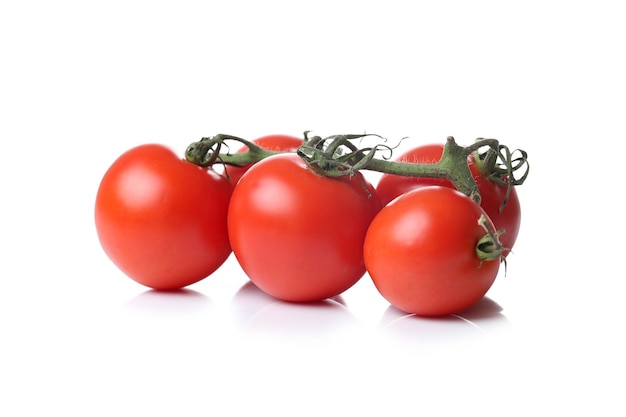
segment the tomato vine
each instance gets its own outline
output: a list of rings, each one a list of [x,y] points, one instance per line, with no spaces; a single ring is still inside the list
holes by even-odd
[[[472,154],[479,161],[482,173],[492,181],[507,186],[507,194],[502,204],[501,210],[508,200],[511,187],[522,184],[527,178],[529,171],[528,154],[524,151],[518,150],[511,152],[507,146],[503,145],[496,139],[478,138],[472,145],[460,146],[451,135],[447,138],[441,159],[436,163],[412,163],[391,161],[387,158],[376,158],[376,154],[383,150],[392,151],[391,147],[383,143],[368,147],[360,148],[352,141],[369,137],[375,137],[385,140],[381,136],[373,134],[342,134],[329,136],[325,138],[318,136],[308,137],[308,130],[304,135],[303,143],[296,153],[306,161],[309,166],[321,175],[331,177],[352,176],[357,171],[362,169],[397,175],[448,179],[461,192],[480,204],[481,197],[477,184],[468,165],[468,159]],[[224,134],[220,134],[210,137],[206,137],[188,146],[185,156],[188,161],[200,166],[206,167],[218,163],[227,165],[242,166],[255,163],[279,152],[265,150],[252,142],[236,136]],[[248,147],[248,151],[241,153],[220,153],[223,147],[228,147],[225,141],[235,141]],[[515,175],[521,171],[520,177]]]

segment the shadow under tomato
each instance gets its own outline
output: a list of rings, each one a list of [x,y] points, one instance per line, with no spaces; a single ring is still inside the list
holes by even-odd
[[[154,315],[165,315],[169,316],[176,315],[191,315],[210,307],[210,299],[203,294],[193,290],[187,289],[182,289],[170,291],[163,291],[150,289],[136,296],[124,305],[124,309],[129,312]]]
[[[480,301],[470,308],[460,313],[437,317],[423,317],[412,314],[408,314],[392,306],[388,307],[380,320],[378,328],[381,333],[391,338],[405,343],[439,347],[454,342],[470,342],[498,332],[509,325],[507,318],[502,313],[502,308],[488,297],[484,297]]]
[[[488,297],[485,296],[475,304],[469,308],[457,314],[456,315],[475,322],[500,321],[498,320],[506,319],[502,313],[503,309],[500,305]]]
[[[285,302],[275,298],[263,292],[253,282],[247,282],[239,290],[233,298],[231,303],[235,318],[241,330],[248,335],[252,335],[285,338],[292,340],[318,340],[322,338],[346,335],[357,324],[357,320],[347,308],[341,296],[316,302],[302,303]]]

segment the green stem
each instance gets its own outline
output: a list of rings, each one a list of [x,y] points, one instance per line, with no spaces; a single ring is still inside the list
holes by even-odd
[[[480,204],[481,196],[468,164],[468,156],[482,147],[498,148],[498,141],[494,139],[482,139],[467,147],[459,146],[451,135],[447,138],[440,161],[434,164],[398,162],[375,158],[375,152],[381,149],[381,144],[372,148],[358,149],[348,140],[361,137],[366,135],[337,135],[325,139],[330,142],[325,149],[318,140],[313,148],[305,144],[301,146],[298,152],[309,164],[326,176],[335,177],[353,175],[355,170],[364,169],[390,174],[420,177],[443,178],[450,180],[460,192],[464,193]],[[346,153],[337,152],[341,144],[350,152]]]
[[[436,164],[416,163],[397,162],[372,158],[365,166],[366,169],[396,175],[438,178],[444,178],[450,180],[460,192],[464,193],[480,204],[480,194],[477,186],[467,162],[467,158],[477,147],[490,146],[494,145],[493,140],[489,140],[478,142],[472,146],[468,147],[459,146],[450,135],[447,139],[440,161]]]
[[[216,163],[238,166],[244,166],[255,163],[274,154],[281,153],[266,150],[247,140],[235,136],[223,134],[218,134],[211,137],[206,137],[189,145],[186,150],[185,155],[186,160],[202,167],[209,167]],[[233,140],[242,144],[248,148],[248,152],[234,153],[220,153],[221,147],[225,146],[225,140]]]
[[[475,161],[483,175],[498,184],[506,187],[506,193],[499,210],[501,214],[509,199],[513,187],[524,183],[529,173],[529,168],[528,156],[526,152],[520,149],[511,152],[507,146],[500,144],[490,152],[482,153],[475,151]]]
[[[527,154],[520,150],[521,157],[513,158],[507,147],[501,144],[495,139],[477,139],[475,143],[466,147],[458,145],[452,136],[447,138],[440,161],[434,164],[401,162],[392,161],[375,157],[377,152],[383,150],[392,150],[392,148],[382,144],[360,149],[350,141],[372,136],[385,140],[378,135],[362,134],[335,135],[324,138],[318,136],[308,137],[309,132],[305,132],[304,141],[297,152],[307,163],[313,169],[322,175],[329,177],[353,176],[358,170],[365,169],[395,175],[449,179],[458,190],[480,204],[481,198],[479,190],[468,164],[468,157],[475,152],[477,161],[483,164],[483,173],[496,183],[505,183],[509,186],[518,185],[524,181],[528,173]],[[281,152],[268,151],[249,141],[232,135],[220,134],[212,137],[206,137],[188,146],[184,157],[190,162],[203,167],[209,167],[216,163],[238,166],[245,166]],[[247,152],[229,153],[219,153],[223,146],[227,148],[226,141],[236,141],[248,148]],[[515,178],[513,174],[517,169],[524,173],[521,178]],[[488,148],[485,153],[478,153],[483,148]]]

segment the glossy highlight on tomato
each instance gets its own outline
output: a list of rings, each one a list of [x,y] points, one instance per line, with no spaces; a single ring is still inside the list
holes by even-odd
[[[426,316],[437,316],[457,313],[470,307],[483,297],[492,285],[499,271],[500,259],[481,260],[476,253],[477,244],[488,232],[477,222],[486,212],[465,195],[451,188],[438,186],[430,186],[413,190],[403,194],[383,208],[370,225],[364,243],[364,260],[370,276],[381,295],[397,308],[408,313]],[[485,216],[486,225],[493,230],[494,224]]]
[[[480,169],[473,156],[470,156],[468,162],[471,171],[478,187],[481,197],[481,205],[498,230],[505,231],[500,237],[501,244],[510,250],[503,252],[506,257],[516,242],[519,233],[521,221],[521,208],[518,195],[515,186],[511,188],[507,204],[500,210],[507,193],[507,187],[492,181],[482,175]],[[451,181],[445,179],[437,178],[404,176],[389,174],[383,174],[377,184],[376,189],[383,205],[387,204],[395,198],[411,190],[427,186],[436,185],[455,188]],[[402,162],[434,164],[440,160],[443,152],[444,144],[427,144],[413,148],[399,156],[396,161]]]
[[[229,207],[228,230],[233,251],[242,268],[253,283],[269,295],[282,300],[296,302],[313,302],[336,296],[352,286],[364,275],[363,244],[368,226],[382,206],[373,187],[358,173],[351,177],[331,178],[324,177],[315,172],[296,154],[273,155],[257,163],[244,174],[234,190]]]
[[[130,149],[119,157],[106,172],[100,184],[95,201],[95,225],[102,248],[115,265],[132,279],[145,286],[160,290],[170,290],[182,288],[205,278],[221,266],[231,252],[227,231],[226,219],[232,187],[226,179],[211,169],[201,168],[180,158],[167,147],[157,144],[147,144]]]

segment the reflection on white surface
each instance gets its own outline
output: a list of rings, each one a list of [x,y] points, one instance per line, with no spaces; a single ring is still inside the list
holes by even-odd
[[[484,297],[473,307],[461,313],[440,317],[421,317],[403,312],[391,306],[386,310],[379,324],[380,333],[392,339],[413,345],[418,345],[423,347],[434,346],[442,346],[452,342],[468,342],[481,339],[486,336],[498,334],[510,324],[507,319],[502,313],[502,308],[488,297]]]
[[[264,293],[251,282],[246,282],[234,295],[228,307],[229,313],[234,319],[233,325],[238,328],[241,337],[249,337],[327,343],[337,343],[337,339],[352,343],[367,340],[385,343],[389,342],[412,348],[421,348],[455,346],[460,343],[481,342],[490,337],[499,337],[510,325],[500,305],[486,296],[473,307],[459,314],[432,318],[420,317],[403,312],[390,305],[383,310],[376,325],[368,327],[361,318],[352,311],[341,296],[319,302],[301,304],[281,301]]]
[[[281,301],[266,294],[252,283],[248,282],[242,286],[232,299],[231,308],[240,329],[247,335],[287,338],[291,340],[314,340],[331,339],[335,337],[345,335],[349,330],[357,327],[358,321],[346,307],[341,296],[313,303],[292,303]]]
[[[190,315],[201,311],[209,307],[211,302],[207,296],[197,291],[185,289],[174,291],[166,291],[148,290],[138,295],[126,303],[124,307],[128,312],[146,314],[150,314],[165,315],[169,316],[174,315]]]

